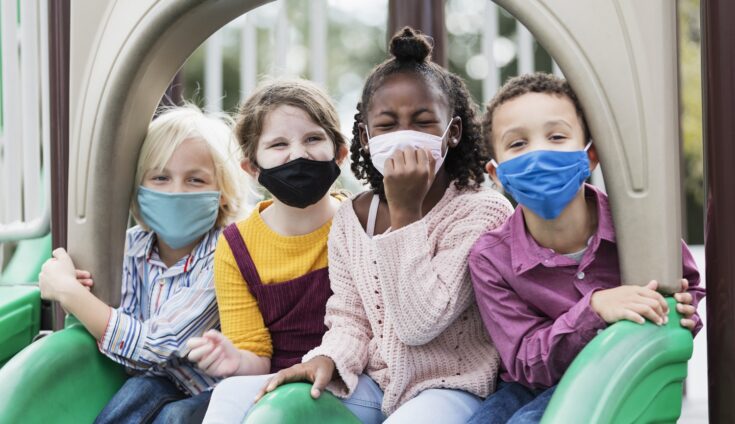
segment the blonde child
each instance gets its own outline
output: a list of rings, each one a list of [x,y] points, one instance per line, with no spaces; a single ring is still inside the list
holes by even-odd
[[[55,249],[52,258],[44,264],[39,279],[42,298],[59,302],[71,314],[75,315],[98,341],[100,351],[133,374],[98,416],[96,423],[200,422],[206,409],[216,379],[200,371],[185,358],[187,340],[219,325],[213,281],[214,248],[221,229],[238,214],[240,206],[241,180],[237,165],[238,152],[230,126],[218,117],[206,116],[194,106],[171,108],[158,116],[150,125],[139,156],[131,211],[138,224],[127,231],[120,307],[110,307],[91,293],[92,277],[87,271],[75,271],[74,263],[63,248]]]
[[[651,281],[644,287],[621,285],[615,231],[606,194],[583,182],[597,164],[597,155],[590,138],[582,107],[567,81],[548,74],[538,73],[513,78],[504,85],[489,104],[483,122],[483,131],[494,158],[486,167],[495,182],[503,186],[519,203],[514,214],[503,226],[482,236],[473,247],[469,263],[476,296],[487,329],[498,349],[504,366],[498,391],[487,399],[469,423],[538,423],[541,418],[558,382],[574,358],[595,335],[609,324],[623,319],[643,324],[645,318],[661,326],[667,319],[668,305],[657,291],[657,281]],[[695,312],[697,304],[704,294],[694,260],[686,245],[682,242],[683,276],[680,293],[676,293],[677,309],[684,317],[679,324],[695,332],[702,326]]]
[[[327,305],[327,331],[321,345],[305,355],[304,362],[278,373],[258,396],[286,382],[305,380],[313,382],[312,397],[318,397],[325,388],[343,399],[344,404],[363,422],[418,423],[423,422],[464,423],[493,388],[499,362],[495,348],[486,334],[473,297],[467,262],[470,247],[481,234],[500,225],[512,211],[508,201],[497,192],[480,187],[484,179],[480,129],[469,93],[460,78],[430,61],[431,46],[425,37],[406,27],[392,38],[389,49],[393,57],[377,66],[367,78],[353,131],[352,166],[357,177],[368,181],[372,190],[345,203],[335,216],[329,240],[330,278],[334,293]]]
[[[189,358],[211,376],[229,377],[217,387],[205,422],[239,422],[254,395],[243,396],[239,387],[255,380],[258,388],[269,374],[300,362],[303,355],[320,343],[325,330],[324,319],[326,302],[331,294],[327,264],[327,239],[334,214],[340,203],[340,196],[329,192],[340,172],[339,166],[347,155],[346,139],[340,132],[337,114],[328,96],[314,84],[303,80],[276,80],[262,86],[243,103],[238,114],[236,134],[244,155],[242,168],[272,194],[272,199],[259,203],[249,217],[225,229],[215,253],[215,284],[223,333],[213,331],[191,341]]]

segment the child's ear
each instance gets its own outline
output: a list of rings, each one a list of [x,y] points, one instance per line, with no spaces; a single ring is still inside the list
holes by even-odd
[[[349,151],[348,150],[347,146],[343,144],[340,144],[336,153],[336,162],[338,166],[341,166]]]
[[[366,128],[366,124],[362,123],[359,123],[358,126],[359,140],[363,151],[367,152],[369,148],[369,142]]]
[[[497,169],[495,165],[494,166],[493,161],[488,161],[485,166],[485,169],[487,172],[492,181],[498,186],[496,187],[502,187],[502,185],[499,180],[497,174]]]
[[[594,143],[592,143],[589,148],[587,152],[589,160],[590,166],[590,172],[594,171],[599,163],[599,159],[598,155],[596,151],[596,148]]]
[[[260,171],[258,167],[254,162],[247,158],[246,158],[241,161],[241,168],[248,174],[252,177],[257,180]]]
[[[452,148],[456,147],[459,143],[462,137],[463,127],[461,118],[457,116],[452,119],[448,133],[448,147]]]

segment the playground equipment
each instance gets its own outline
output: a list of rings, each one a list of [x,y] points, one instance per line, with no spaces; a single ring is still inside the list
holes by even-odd
[[[522,22],[554,58],[575,89],[587,113],[588,122],[600,156],[616,225],[623,281],[644,282],[657,278],[666,294],[674,292],[681,271],[679,178],[678,127],[676,56],[676,3],[668,0],[637,1],[633,0],[527,0],[499,0],[495,1]],[[95,276],[95,294],[110,304],[118,304],[123,243],[136,159],[146,128],[166,86],[191,53],[213,33],[234,18],[266,2],[258,0],[148,0],[124,3],[107,0],[76,0],[71,3],[70,78],[70,140],[68,227],[68,249],[80,268],[91,270]],[[692,348],[691,336],[673,323],[664,328],[618,323],[601,333],[576,359],[562,381],[543,421],[547,423],[586,422],[674,422],[680,413],[682,385]],[[35,343],[8,362],[0,371],[0,422],[90,422],[125,379],[121,369],[99,354],[92,340],[77,323]],[[266,422],[280,402],[317,408],[299,386],[286,385],[262,402],[254,413],[248,422]],[[56,408],[34,408],[40,393]],[[79,393],[93,393],[95,399],[79,403]],[[332,402],[327,408],[340,409]]]

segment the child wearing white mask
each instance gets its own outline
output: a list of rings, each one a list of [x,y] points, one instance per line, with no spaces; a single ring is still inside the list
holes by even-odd
[[[96,423],[200,422],[206,410],[213,387],[218,380],[203,372],[185,358],[188,338],[220,326],[213,282],[214,249],[221,229],[239,214],[243,181],[238,166],[238,150],[230,125],[218,117],[207,116],[194,106],[171,108],[156,117],[150,125],[139,156],[131,211],[139,225],[127,230],[120,307],[109,306],[92,294],[93,280],[89,272],[75,269],[73,261],[63,248],[56,249],[43,267],[38,281],[43,299],[58,301],[65,310],[77,317],[98,342],[99,350],[114,361],[124,365],[132,375],[99,414]]]
[[[279,372],[258,396],[288,382],[306,380],[313,382],[311,395],[318,398],[324,389],[334,393],[364,423],[408,423],[423,422],[464,423],[493,388],[499,363],[495,347],[486,335],[472,293],[466,260],[471,246],[481,234],[500,225],[511,213],[510,203],[497,192],[480,187],[484,179],[480,132],[469,93],[460,78],[430,61],[431,46],[426,37],[406,27],[393,37],[389,46],[393,57],[377,66],[367,78],[353,131],[352,169],[357,177],[368,181],[372,189],[346,202],[336,214],[329,239],[330,280],[334,293],[327,304],[326,321],[328,329],[320,346],[308,353],[301,364]]]

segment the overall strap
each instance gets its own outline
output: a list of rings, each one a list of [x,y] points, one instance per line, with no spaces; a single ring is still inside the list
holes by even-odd
[[[232,252],[239,269],[243,277],[248,284],[249,285],[261,285],[261,280],[252,259],[238,228],[235,222],[226,227],[223,234]]]
[[[374,194],[371,201],[367,222],[366,228],[366,232],[369,237],[373,237],[374,233],[380,199],[378,194]]]

